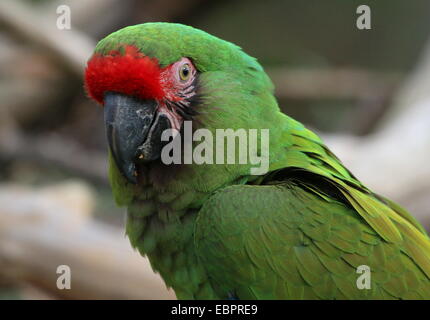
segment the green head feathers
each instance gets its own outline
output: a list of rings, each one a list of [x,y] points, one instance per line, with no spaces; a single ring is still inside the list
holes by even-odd
[[[186,108],[194,113],[192,117],[193,128],[205,128],[215,133],[215,129],[270,129],[270,140],[275,141],[280,138],[281,129],[297,123],[281,114],[273,94],[273,84],[258,62],[242,51],[240,47],[211,35],[205,32],[185,25],[166,23],[147,23],[124,28],[109,35],[98,43],[93,58],[89,62],[86,74],[86,87],[91,96],[103,104],[103,95],[111,91],[133,96],[136,90],[156,91],[159,105],[163,104],[169,88],[161,88],[162,94],[158,94],[159,88],[150,88],[156,86],[154,82],[164,85],[170,81],[168,71],[184,58],[189,59],[196,71],[195,91]],[[219,176],[215,179],[207,179],[207,166],[194,166],[193,173],[186,177],[192,186],[194,177],[199,181],[195,183],[208,190],[227,182],[249,172],[249,165],[226,165],[216,166],[210,170]],[[269,147],[274,155],[282,146],[275,143]],[[140,68],[139,64],[149,57],[155,61],[155,67],[149,61]],[[136,48],[138,53],[131,56],[127,48]],[[150,68],[160,69],[149,73]],[[168,119],[173,121],[177,114]],[[146,99],[152,95],[142,95]],[[135,70],[146,69],[139,73]],[[177,121],[182,123],[183,118]]]
[[[182,57],[190,57],[200,72],[213,71],[223,71],[231,69],[239,69],[252,68],[261,71],[262,69],[255,59],[247,55],[237,46],[231,43],[218,38],[207,33],[189,26],[180,24],[157,22],[159,23],[148,23],[126,27],[115,32],[109,35],[103,39],[97,44],[95,52],[105,54],[112,50],[116,50],[121,45],[135,45],[141,52],[150,57],[157,58],[161,66],[164,67],[172,63],[177,61]]]

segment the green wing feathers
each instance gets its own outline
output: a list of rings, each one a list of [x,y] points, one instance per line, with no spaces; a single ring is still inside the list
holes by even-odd
[[[424,230],[409,213],[393,202],[373,193],[358,181],[324,145],[318,137],[305,128],[290,132],[293,139],[287,145],[288,161],[283,168],[270,172],[265,178],[258,181],[263,185],[239,185],[228,187],[214,194],[204,205],[199,214],[196,225],[195,240],[198,254],[216,285],[219,295],[234,294],[243,299],[430,299],[430,241]],[[371,271],[371,290],[361,290],[356,286],[357,268],[361,265],[368,265]]]
[[[195,241],[198,254],[220,295],[234,294],[241,299],[422,299],[430,297],[430,285],[425,262],[427,258],[420,249],[410,247],[419,244],[422,235],[427,246],[429,241],[405,219],[401,222],[410,233],[404,233],[403,228],[398,229],[403,239],[400,245],[386,240],[352,208],[323,193],[312,192],[292,181],[283,184],[260,186],[231,186],[217,193],[203,206],[196,224]],[[371,290],[358,289],[356,282],[359,275],[356,270],[359,265],[368,265],[371,270]],[[397,226],[397,219],[392,223]]]
[[[402,246],[403,250],[414,259],[427,275],[430,279],[430,242],[428,236],[420,224],[405,210],[398,205],[391,201],[375,194],[368,189],[359,181],[344,167],[340,161],[322,142],[318,137],[310,131],[306,129],[292,132],[293,137],[301,140],[294,142],[296,149],[307,156],[307,169],[311,172],[321,176],[329,183],[341,192],[347,201],[364,220],[386,241]]]

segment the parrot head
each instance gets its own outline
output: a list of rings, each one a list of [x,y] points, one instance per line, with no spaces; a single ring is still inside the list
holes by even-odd
[[[127,27],[111,34],[99,42],[93,55],[88,62],[85,74],[85,87],[89,96],[103,106],[107,138],[110,151],[120,172],[131,183],[136,184],[138,175],[137,164],[159,161],[163,143],[160,138],[164,130],[169,129],[181,130],[183,123],[187,120],[206,128],[213,130],[221,128],[249,128],[268,127],[278,109],[273,93],[273,85],[257,61],[243,52],[238,46],[191,27],[179,24],[165,23],[146,23],[139,25]]]

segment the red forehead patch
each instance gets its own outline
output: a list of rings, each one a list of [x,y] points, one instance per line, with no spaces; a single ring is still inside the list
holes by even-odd
[[[160,99],[164,97],[164,92],[160,83],[160,69],[157,60],[146,56],[139,52],[137,48],[133,46],[124,46],[124,53],[117,50],[111,51],[106,55],[94,54],[87,64],[85,75],[85,87],[88,95],[99,103],[103,104],[104,93],[108,91],[112,91],[134,96],[143,99]]]

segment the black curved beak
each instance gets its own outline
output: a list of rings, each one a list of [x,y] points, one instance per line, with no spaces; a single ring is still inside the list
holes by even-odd
[[[151,161],[160,157],[162,145],[161,138],[162,131],[170,127],[170,121],[163,115],[157,114],[157,102],[154,100],[142,100],[122,94],[111,92],[105,93],[104,104],[104,114],[106,131],[108,143],[112,154],[118,168],[125,178],[130,182],[136,184],[137,178],[136,163],[139,161]]]

